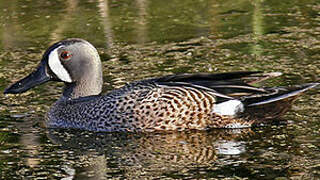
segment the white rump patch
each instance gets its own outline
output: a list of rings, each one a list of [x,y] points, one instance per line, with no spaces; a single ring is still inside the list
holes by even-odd
[[[58,78],[65,82],[69,82],[70,84],[72,81],[72,80],[68,72],[61,63],[61,62],[59,58],[58,51],[59,47],[57,48],[49,54],[48,59],[48,63],[51,70],[56,74]]]
[[[236,115],[238,112],[242,112],[244,111],[244,107],[242,102],[238,100],[229,100],[215,105],[213,109],[213,113],[216,113],[220,115],[227,115],[232,116]]]

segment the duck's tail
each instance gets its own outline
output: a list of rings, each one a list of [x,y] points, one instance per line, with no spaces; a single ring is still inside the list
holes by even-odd
[[[320,83],[310,83],[297,86],[282,88],[283,87],[273,88],[269,89],[270,93],[251,96],[243,97],[242,101],[245,107],[245,111],[243,112],[243,116],[250,118],[265,120],[277,118],[282,115],[290,109],[291,105],[297,97],[307,90],[315,87],[319,85]]]

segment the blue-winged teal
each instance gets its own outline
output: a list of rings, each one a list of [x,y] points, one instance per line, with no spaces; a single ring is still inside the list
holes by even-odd
[[[64,82],[65,86],[61,97],[50,109],[46,123],[48,127],[69,128],[76,128],[94,131],[140,131],[196,129],[201,130],[211,128],[241,128],[271,121],[286,112],[295,98],[303,92],[318,85],[320,83],[313,83],[287,88],[278,87],[266,88],[260,88],[252,86],[253,83],[272,77],[280,75],[280,73],[238,72],[214,74],[187,74],[173,75],[133,82],[119,89],[114,90],[105,95],[100,95],[103,83],[100,57],[94,46],[82,39],[67,39],[54,44],[46,51],[36,71],[6,89],[4,93],[22,93],[33,87],[41,84],[50,80]]]

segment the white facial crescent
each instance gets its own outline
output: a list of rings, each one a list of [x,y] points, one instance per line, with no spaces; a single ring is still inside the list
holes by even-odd
[[[48,63],[50,68],[55,74],[59,79],[65,82],[71,83],[72,81],[72,80],[69,73],[68,72],[64,67],[61,62],[59,58],[58,49],[61,47],[58,47],[50,53],[48,57]]]

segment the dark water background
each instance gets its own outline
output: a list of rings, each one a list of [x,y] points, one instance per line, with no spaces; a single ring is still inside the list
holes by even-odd
[[[269,81],[264,85],[281,86],[319,81],[320,67],[320,2],[316,0],[251,0],[122,0],[60,0],[56,1],[0,0],[0,92],[13,82],[28,74],[38,63],[44,50],[52,43],[68,37],[78,37],[86,39],[97,47],[103,61],[104,79],[104,91],[106,92],[133,80],[182,72],[220,72],[245,70],[278,71],[285,73],[282,77]],[[206,132],[187,132],[156,134],[112,134],[59,130],[48,130],[43,127],[44,116],[52,103],[60,96],[62,83],[48,83],[20,95],[0,95],[0,179],[7,179],[139,179],[293,179],[320,179],[320,100],[319,89],[312,90],[297,100],[291,111],[283,118],[288,121],[287,125],[271,126],[260,128],[230,131],[224,130],[214,130]]]

